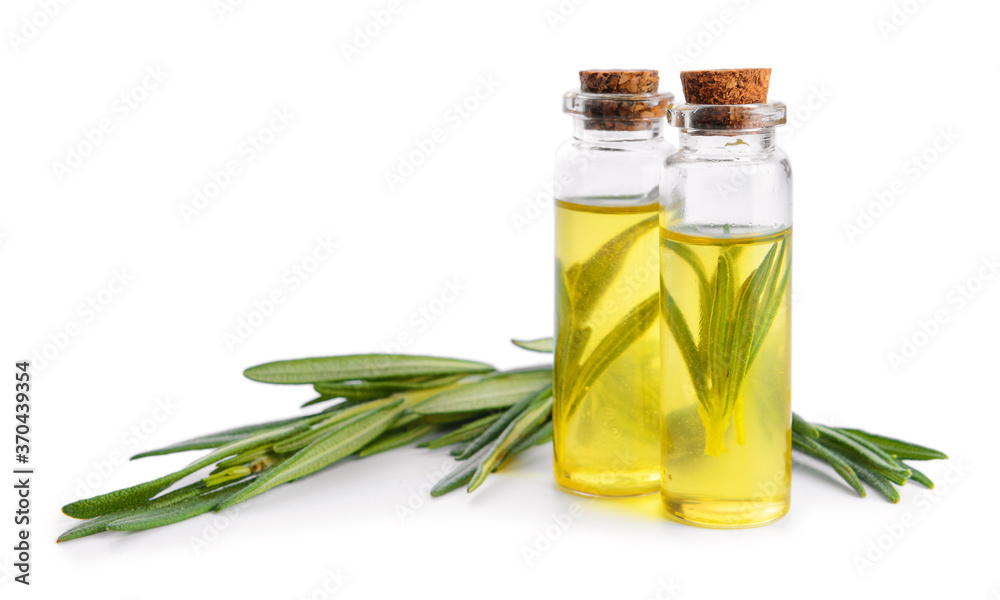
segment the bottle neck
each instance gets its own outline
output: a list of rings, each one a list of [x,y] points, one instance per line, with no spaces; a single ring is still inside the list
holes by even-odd
[[[575,139],[596,145],[613,145],[621,143],[658,141],[663,139],[663,119],[652,121],[639,121],[640,127],[635,129],[625,130],[613,129],[615,130],[604,129],[588,126],[588,119],[582,118],[573,118],[573,135]]]
[[[681,129],[679,135],[680,152],[689,156],[702,158],[725,159],[765,157],[773,153],[776,148],[775,131],[773,127],[759,130],[735,130],[731,131],[696,129]]]

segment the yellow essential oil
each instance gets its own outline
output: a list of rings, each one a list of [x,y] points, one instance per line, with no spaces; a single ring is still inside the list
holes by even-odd
[[[661,275],[662,403],[661,439],[663,460],[661,482],[662,498],[669,514],[687,523],[709,527],[734,528],[764,525],[780,518],[789,510],[791,451],[789,278],[791,250],[790,229],[768,234],[736,235],[729,231],[693,230],[681,232],[660,228]]]
[[[599,206],[557,200],[556,218],[557,294],[557,330],[554,378],[554,471],[558,485],[576,492],[600,496],[633,496],[657,491],[660,472],[659,424],[660,349],[657,323],[659,308],[657,233],[658,205],[654,202],[625,206],[602,199]]]

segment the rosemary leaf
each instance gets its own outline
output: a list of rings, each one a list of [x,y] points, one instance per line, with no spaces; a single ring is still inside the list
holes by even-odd
[[[526,396],[535,394],[543,388],[551,384],[551,371],[547,369],[542,371],[535,370],[518,373],[504,373],[485,378],[479,381],[444,391],[415,407],[416,412],[423,415],[431,415],[441,413],[456,413],[509,407]]]
[[[899,459],[906,460],[919,460],[948,459],[947,455],[939,451],[934,449],[887,437],[869,433],[858,429],[845,429],[845,430],[862,437],[876,444],[884,450]]]
[[[217,448],[226,444],[241,440],[246,437],[246,434],[233,434],[227,435],[217,434],[213,434],[189,440],[158,449],[137,454],[131,457],[130,460],[136,460],[149,457],[165,455],[189,451]]]
[[[585,347],[586,342],[581,343],[578,338],[583,332],[577,328],[574,319],[573,303],[569,293],[569,287],[567,281],[567,273],[558,257],[556,263],[556,276],[557,320],[558,325],[557,338],[560,347],[555,351],[553,371],[559,374],[558,379],[560,386],[555,392],[561,399],[569,391],[564,388],[571,384],[576,371],[579,367],[579,358]],[[586,334],[589,338],[590,329],[586,329]]]
[[[60,543],[74,540],[105,532],[109,523],[125,513],[111,513],[111,514],[99,516],[85,521],[73,527],[66,531],[57,538],[56,542]]]
[[[215,448],[246,438],[251,434],[266,430],[271,430],[305,421],[309,417],[298,417],[289,419],[279,420],[231,429],[187,440],[162,448],[133,455],[130,460],[135,460],[147,457],[172,454],[186,451]]]
[[[209,512],[225,500],[232,497],[247,486],[252,480],[221,488],[187,501],[163,506],[145,511],[138,511],[133,514],[115,519],[108,524],[107,529],[113,531],[141,531],[169,525],[189,519]]]
[[[909,476],[908,472],[874,452],[864,445],[859,443],[853,438],[835,429],[820,425],[813,425],[820,433],[820,442],[828,447],[832,444],[852,451],[859,456],[859,460],[864,460],[880,470],[899,473],[904,479]]]
[[[338,382],[320,382],[313,385],[315,392],[321,396],[309,403],[323,402],[323,398],[330,399],[341,398],[351,402],[362,402],[385,398],[398,390],[392,386],[378,385],[373,382],[367,382],[355,384],[350,384]]]
[[[479,466],[481,461],[487,456],[492,449],[492,445],[483,448],[468,460],[459,463],[455,469],[446,475],[435,484],[430,493],[432,497],[439,497],[467,484],[472,478]]]
[[[700,361],[700,357],[685,318],[674,300],[661,284],[661,292],[659,296],[661,304],[661,312],[674,341],[677,345],[683,358],[700,404],[707,407],[709,402],[705,378],[704,367]]]
[[[910,465],[904,463],[905,465],[911,472],[910,479],[925,487],[932,489],[934,488],[934,484],[932,480],[919,470]]]
[[[361,380],[378,380],[404,377],[443,376],[462,374],[468,375],[493,371],[492,367],[481,362],[425,356],[377,354],[366,354],[285,360],[267,363],[249,368],[244,371],[245,376],[256,381],[279,384],[293,384]]]
[[[351,401],[363,401],[384,398],[395,393],[414,390],[426,390],[444,387],[453,383],[466,376],[460,374],[419,382],[403,380],[389,380],[338,382],[318,382],[313,385],[317,393],[330,398],[345,398]]]
[[[591,312],[625,264],[625,259],[629,251],[642,236],[656,228],[658,223],[658,215],[653,215],[636,223],[610,239],[586,260],[579,264],[569,288],[569,292],[574,300],[574,322],[585,323],[589,318]]]
[[[698,280],[699,288],[705,292],[706,297],[709,292],[710,286],[706,270],[700,258],[689,247],[664,237],[660,237],[665,248],[675,254],[692,268]]]
[[[735,408],[739,400],[739,391],[747,370],[751,343],[756,330],[760,327],[759,318],[759,310],[760,296],[769,275],[778,244],[773,244],[761,263],[749,278],[745,291],[739,301],[736,315],[735,336],[730,347],[731,363],[731,370],[728,383],[726,406]],[[742,427],[737,427],[738,434],[742,434]],[[737,420],[741,418],[741,414],[738,410]]]
[[[710,314],[710,324],[708,332],[708,339],[701,342],[706,349],[706,361],[701,364],[709,371],[708,379],[713,393],[717,394],[725,388],[724,383],[729,372],[731,356],[725,343],[726,330],[735,296],[735,286],[733,268],[728,254],[724,253],[718,257]]]
[[[785,264],[787,237],[782,239],[780,248],[777,255],[777,263],[771,270],[766,288],[766,292],[762,302],[763,312],[759,319],[759,325],[755,331],[747,361],[748,365],[752,364],[758,353],[775,319],[785,293],[791,270],[789,265],[785,265],[785,271],[779,282],[778,278],[783,264]]]
[[[701,260],[691,248],[661,236],[663,247],[672,252],[692,268],[698,281],[700,314],[699,324],[698,349],[702,364],[709,365],[709,340],[712,339],[709,334],[712,318],[711,308],[713,303],[711,290],[715,287],[716,280],[709,282],[705,268]]]
[[[621,355],[636,339],[644,334],[658,319],[658,294],[653,294],[630,311],[601,341],[590,353],[580,369],[578,374],[570,389],[570,401],[566,409],[568,416],[572,416],[584,395],[611,363]]]
[[[552,337],[529,340],[525,340],[511,339],[512,343],[521,348],[535,352],[546,353],[552,353],[554,348],[554,342]]]
[[[317,404],[328,401],[335,398],[332,396],[328,396],[320,394],[319,396],[308,401],[304,403],[299,407],[304,408]]]

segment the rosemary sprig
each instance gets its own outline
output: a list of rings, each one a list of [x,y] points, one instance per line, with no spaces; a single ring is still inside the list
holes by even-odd
[[[911,479],[926,487],[933,488],[933,482],[924,474],[899,460],[897,453],[907,456],[920,456],[916,460],[947,459],[946,455],[939,451],[894,439],[865,433],[855,429],[831,427],[810,424],[793,413],[792,436],[793,448],[829,463],[861,496],[865,496],[862,480],[870,485],[890,501],[896,503],[901,498],[892,484],[901,485]],[[863,434],[868,437],[864,441],[859,434]]]
[[[465,486],[471,491],[481,486],[488,476],[523,451],[552,440],[552,367],[541,367],[504,372],[484,371],[483,363],[443,359],[435,366],[433,357],[420,357],[421,370],[408,376],[397,375],[415,363],[407,359],[393,366],[396,356],[367,355],[306,359],[310,364],[300,366],[284,360],[277,371],[251,370],[258,379],[286,379],[289,373],[313,373],[327,382],[332,371],[351,378],[346,381],[365,381],[351,365],[378,363],[400,380],[419,384],[432,377],[441,387],[426,389],[405,389],[374,400],[326,399],[333,405],[318,413],[227,430],[137,455],[141,457],[209,449],[215,450],[181,470],[149,482],[66,505],[62,511],[73,518],[88,519],[60,536],[60,543],[108,531],[138,531],[172,524],[231,506],[354,456],[360,458],[412,444],[434,448],[454,446],[460,465],[435,485],[431,493],[435,497]],[[889,475],[905,475],[927,486],[934,485],[923,474],[900,461],[946,458],[936,450],[856,430],[813,426],[794,414],[792,435],[794,447],[829,463],[863,496],[862,479],[893,501],[899,499]],[[212,466],[215,470],[194,484],[167,491],[183,478]],[[531,344],[543,350],[552,341],[534,340]],[[442,434],[432,441],[420,443],[421,439],[435,432]],[[847,444],[841,436],[855,441]]]
[[[584,353],[593,332],[588,323],[595,308],[623,267],[627,255],[640,238],[654,230],[658,223],[658,215],[654,214],[625,229],[607,241],[590,257],[567,268],[557,259],[557,303],[560,346],[557,361],[557,393],[562,409],[568,418],[574,413],[582,397],[610,363],[629,347],[629,343],[654,324],[656,316],[656,299],[646,299],[632,309],[585,358]]]
[[[667,239],[662,240],[664,247],[690,266],[694,272],[699,286],[700,320],[699,336],[696,341],[683,314],[661,281],[661,311],[668,329],[682,356],[700,405],[699,410],[706,432],[705,453],[716,457],[724,452],[723,440],[730,421],[734,422],[737,443],[742,444],[744,440],[742,386],[774,321],[785,293],[790,270],[786,260],[787,238],[773,243],[761,262],[738,287],[735,281],[735,258],[724,252],[719,258],[713,276],[709,279],[700,260],[687,247]]]

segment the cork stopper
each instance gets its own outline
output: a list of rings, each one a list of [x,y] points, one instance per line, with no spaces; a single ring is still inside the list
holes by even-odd
[[[654,93],[658,91],[659,77],[657,70],[617,70],[588,70],[580,71],[581,91],[586,93],[605,94],[635,94]]]
[[[689,105],[697,105],[706,107],[699,116],[703,126],[708,129],[754,129],[763,126],[765,122],[759,113],[741,107],[747,105],[761,105],[767,103],[767,99],[771,69],[767,68],[751,68],[747,69],[724,69],[680,72],[685,101]]]
[[[591,130],[624,131],[650,130],[665,114],[667,106],[674,100],[671,94],[658,92],[659,76],[657,70],[644,70],[611,69],[607,70],[588,70],[580,71],[581,92],[571,92],[566,95],[564,106],[566,112],[584,118],[584,127]]]
[[[680,72],[685,101],[690,104],[725,105],[757,104],[766,103],[767,99],[771,69],[767,68],[755,68],[751,69],[726,69]]]

